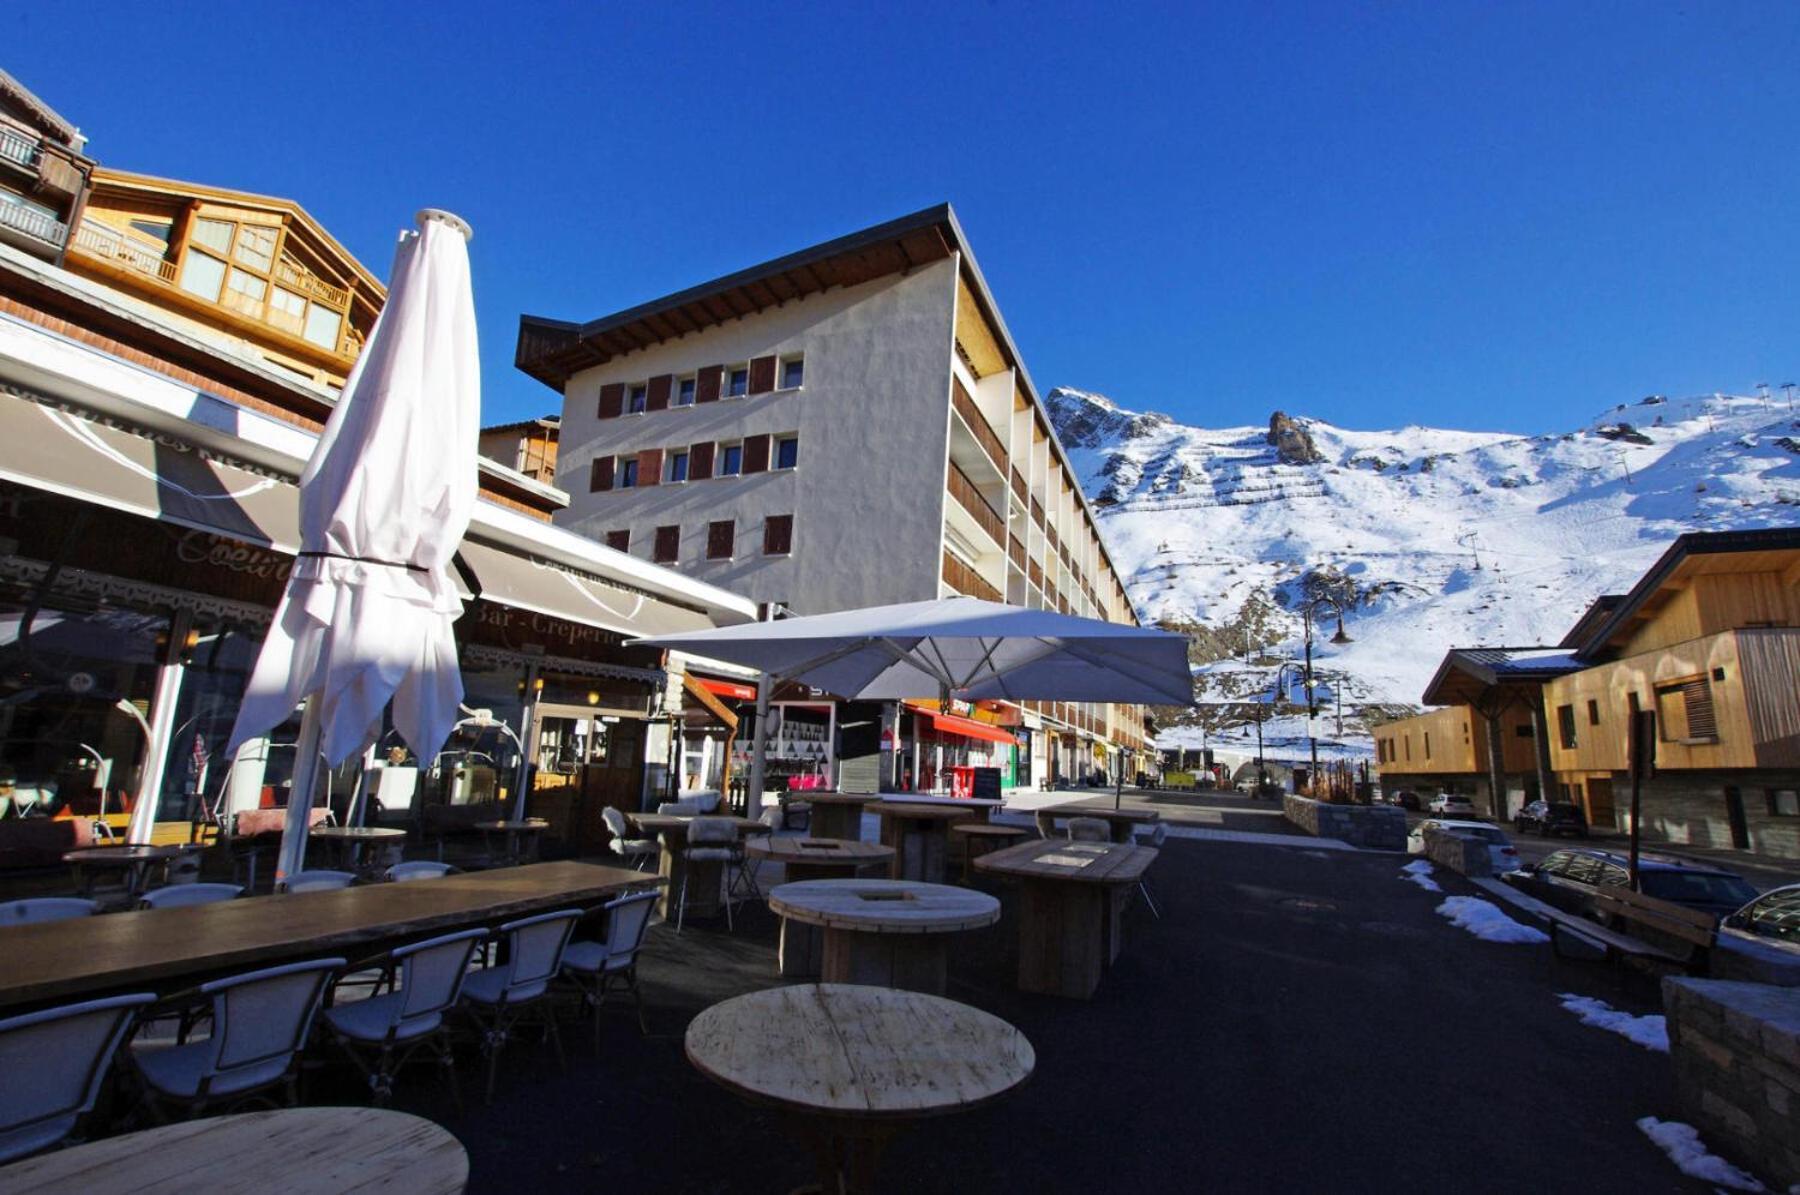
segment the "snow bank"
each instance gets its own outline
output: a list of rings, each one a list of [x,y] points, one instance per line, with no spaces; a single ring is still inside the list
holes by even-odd
[[[1619,1034],[1647,1049],[1668,1053],[1670,1049],[1665,1017],[1661,1015],[1636,1016],[1613,1008],[1602,1000],[1571,993],[1561,993],[1558,998],[1564,1008],[1576,1014],[1584,1024],[1604,1029]]]
[[[1433,868],[1431,862],[1421,859],[1408,863],[1402,870],[1401,879],[1415,884],[1428,892],[1442,892],[1441,886],[1432,878]]]
[[[1514,921],[1492,903],[1475,897],[1463,896],[1447,897],[1435,910],[1457,926],[1486,941],[1524,944],[1549,942],[1548,936],[1542,932]]]
[[[1645,1116],[1635,1123],[1684,1173],[1701,1180],[1734,1190],[1761,1192],[1766,1189],[1760,1181],[1725,1160],[1709,1152],[1700,1140],[1697,1130],[1688,1124],[1672,1121],[1660,1121],[1652,1116]]]

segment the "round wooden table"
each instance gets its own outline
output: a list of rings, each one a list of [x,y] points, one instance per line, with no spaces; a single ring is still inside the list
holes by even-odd
[[[948,849],[947,828],[951,823],[978,817],[976,810],[949,803],[920,803],[880,801],[871,808],[880,820],[882,844],[894,847],[896,852],[890,871],[891,878],[940,884],[946,881]]]
[[[890,1138],[912,1121],[975,1109],[1006,1094],[1028,1078],[1036,1065],[1033,1046],[1017,1028],[989,1014],[937,996],[859,985],[805,984],[753,992],[710,1007],[691,1021],[685,1036],[685,1055],[699,1072],[743,1098],[789,1112],[814,1153],[821,1191],[866,1192],[873,1189],[881,1151]]]
[[[947,934],[984,927],[998,920],[1001,906],[993,896],[965,888],[908,881],[842,879],[802,881],[780,885],[769,892],[769,909],[782,917],[781,972],[787,976],[819,975],[826,982],[876,985],[942,995],[946,988]],[[791,922],[819,929],[817,936],[789,929]]]
[[[1083,803],[1068,803],[1035,810],[1035,819],[1042,837],[1047,838],[1057,837],[1055,823],[1077,817],[1097,819],[1107,822],[1111,840],[1118,843],[1132,843],[1135,828],[1140,825],[1152,825],[1160,820],[1160,814],[1153,810],[1125,808],[1115,809],[1108,806],[1096,806]]]
[[[498,857],[510,866],[525,861],[537,861],[539,837],[549,826],[547,819],[527,818],[519,821],[499,820],[476,823],[474,827],[483,833],[485,848],[491,860],[496,857],[492,847],[492,836],[504,835],[504,846]]]
[[[683,855],[687,842],[688,827],[695,819],[694,815],[627,813],[626,818],[638,827],[640,833],[657,836],[661,844],[658,871],[667,881],[658,904],[658,912],[666,918],[673,916],[676,904],[681,898],[683,880],[687,875],[688,864]],[[693,865],[693,874],[687,893],[688,912],[701,916],[715,916],[720,910],[720,896],[724,873],[720,862],[700,861]],[[767,833],[768,827],[754,819],[732,815],[706,815],[731,821],[740,838],[749,833]]]
[[[406,836],[406,830],[389,827],[348,826],[315,826],[309,830],[309,839],[335,844],[339,864],[346,870],[361,872],[363,868],[363,848],[371,844],[391,846],[402,842]]]
[[[79,886],[83,893],[92,892],[93,872],[106,869],[122,870],[125,874],[125,890],[129,897],[136,898],[145,891],[151,869],[181,855],[189,849],[187,845],[128,845],[87,847],[68,851],[61,858],[75,870]]]
[[[865,806],[880,800],[879,794],[844,793],[832,791],[821,791],[795,794],[795,799],[807,801],[811,806],[809,833],[812,837],[859,841],[862,837],[862,816]]]
[[[992,850],[1000,849],[1032,837],[1032,832],[1022,827],[989,822],[964,822],[950,826],[950,834],[962,841],[963,879],[966,885],[971,879],[970,865],[973,859]]]
[[[465,1190],[469,1164],[464,1148],[448,1131],[423,1118],[393,1111],[359,1106],[286,1109],[207,1118],[122,1135],[49,1153],[0,1167],[0,1195],[180,1195],[201,1190],[209,1195],[259,1195],[272,1189],[322,1195],[353,1190],[400,1189],[419,1195],[454,1195]]]

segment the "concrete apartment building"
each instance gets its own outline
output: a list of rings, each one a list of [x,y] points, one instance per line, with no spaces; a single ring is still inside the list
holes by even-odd
[[[1136,615],[1047,415],[950,208],[944,204],[584,324],[522,316],[516,358],[519,368],[563,394],[557,478],[572,500],[557,522],[614,547],[801,615],[959,594],[1131,623]],[[967,711],[967,717],[918,708],[939,731],[978,722],[1026,740],[1028,753],[1003,762],[1019,784],[1139,765],[1144,723],[1138,709],[1051,703]]]

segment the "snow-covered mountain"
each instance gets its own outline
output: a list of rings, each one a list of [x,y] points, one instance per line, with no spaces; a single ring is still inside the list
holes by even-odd
[[[1449,646],[1555,643],[1597,594],[1623,591],[1681,532],[1800,524],[1800,419],[1783,396],[1655,399],[1611,410],[1575,430],[1534,437],[1416,427],[1362,432],[1278,414],[1267,424],[1220,429],[1185,426],[1161,414],[1132,412],[1097,394],[1059,388],[1047,400],[1061,436],[1100,514],[1104,534],[1144,618],[1194,627],[1204,702],[1268,690],[1279,661],[1301,655],[1300,596],[1324,592],[1346,600],[1351,644],[1333,647],[1334,620],[1315,631],[1315,669],[1340,677],[1345,711],[1413,705]],[[1166,735],[1164,742],[1200,742],[1195,728]],[[1217,736],[1221,720],[1203,714]]]

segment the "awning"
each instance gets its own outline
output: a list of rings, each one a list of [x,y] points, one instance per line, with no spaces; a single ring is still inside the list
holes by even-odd
[[[0,476],[16,483],[288,553],[298,551],[299,490],[295,484],[207,458],[189,444],[142,435],[12,395],[0,394]]]
[[[725,681],[702,677],[696,677],[689,674],[687,678],[701,686],[709,693],[718,697],[740,701],[755,701],[757,696],[756,686],[735,682]]]
[[[709,686],[720,682],[710,682],[683,674],[683,689],[709,711],[729,730],[736,731],[739,724],[738,716],[726,707],[715,695]]]
[[[940,731],[968,738],[1010,745],[1017,745],[1016,737],[1003,729],[963,716],[921,709],[912,705],[916,717],[922,718]]]
[[[546,562],[465,538],[459,553],[480,582],[483,599],[581,624],[601,627],[629,637],[683,633],[712,628],[713,624],[706,614]]]

